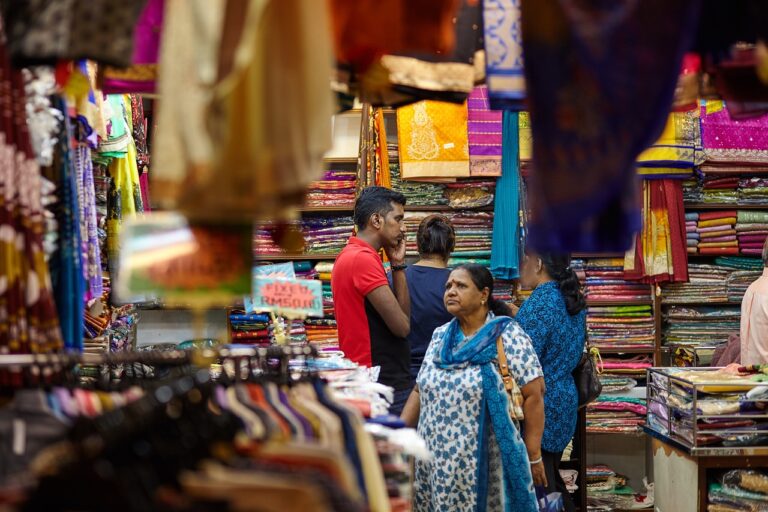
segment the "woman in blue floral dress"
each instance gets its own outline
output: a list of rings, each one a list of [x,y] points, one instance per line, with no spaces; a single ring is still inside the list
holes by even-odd
[[[434,457],[431,461],[417,463],[414,505],[415,512],[449,511],[454,512],[538,512],[533,485],[546,486],[546,479],[541,459],[540,444],[543,427],[543,381],[541,367],[528,337],[509,315],[510,311],[504,304],[493,299],[493,279],[485,267],[475,264],[458,266],[449,276],[444,297],[445,306],[454,317],[449,323],[435,330],[417,379],[417,384],[403,412],[403,419],[410,425],[418,424],[418,432],[425,440]],[[515,378],[524,398],[524,440],[510,417],[507,395],[498,371],[496,339],[502,339],[511,375]]]
[[[544,372],[546,391],[544,399],[546,421],[542,442],[542,453],[549,484],[547,492],[561,492],[566,512],[574,512],[575,508],[559,472],[559,464],[564,450],[574,434],[578,413],[578,394],[572,374],[579,362],[585,346],[586,330],[586,303],[580,288],[578,277],[570,267],[570,256],[564,255],[527,253],[522,264],[520,280],[523,286],[534,289],[531,295],[521,306],[515,317],[518,323],[530,337]]]

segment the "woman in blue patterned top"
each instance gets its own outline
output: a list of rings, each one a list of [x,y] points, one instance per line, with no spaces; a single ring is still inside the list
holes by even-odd
[[[507,306],[493,298],[493,279],[487,268],[474,264],[459,266],[451,272],[445,286],[444,304],[454,319],[435,330],[417,378],[417,383],[401,415],[408,425],[416,425],[433,456],[433,460],[416,463],[414,505],[414,512],[450,511],[455,512],[537,512],[538,508],[532,485],[547,485],[540,449],[544,418],[542,372],[529,338],[509,316],[511,312]],[[516,380],[524,399],[523,436],[510,418],[507,395],[497,369],[497,341],[500,337],[505,351],[510,374]]]
[[[545,408],[545,426],[541,446],[548,483],[548,492],[562,492],[567,512],[572,512],[575,508],[559,472],[559,466],[562,453],[574,435],[578,413],[578,394],[572,374],[579,362],[585,346],[586,329],[585,312],[586,304],[578,278],[570,266],[570,257],[566,255],[538,254],[527,251],[521,269],[521,286],[534,289],[530,297],[524,302],[515,316],[518,323],[530,337],[543,370],[546,389],[544,400]]]

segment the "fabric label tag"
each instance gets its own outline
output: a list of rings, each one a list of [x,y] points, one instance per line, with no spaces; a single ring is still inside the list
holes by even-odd
[[[456,145],[452,142],[450,142],[443,145],[444,149],[453,149],[455,146]]]
[[[26,448],[26,425],[24,420],[20,419],[13,419],[13,438],[12,449],[14,454],[18,456],[24,455]]]

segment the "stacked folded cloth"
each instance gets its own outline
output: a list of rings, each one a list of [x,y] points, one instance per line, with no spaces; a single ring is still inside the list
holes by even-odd
[[[586,430],[590,433],[636,433],[640,431],[640,427],[645,421],[647,411],[645,399],[621,396],[608,396],[602,395],[587,406],[586,419]]]
[[[269,346],[272,342],[270,320],[269,315],[258,313],[247,313],[243,310],[239,309],[234,309],[229,313],[229,318],[231,329],[231,342],[239,344],[249,344],[261,346]]]
[[[715,259],[715,264],[724,267],[735,270],[756,271],[762,272],[764,265],[761,258],[737,256],[723,256]]]
[[[451,208],[460,209],[477,208],[493,204],[496,184],[496,180],[462,180],[461,182],[445,184],[444,194]]]
[[[728,301],[739,303],[743,298],[749,286],[755,281],[762,276],[762,271],[734,271],[728,276],[726,283],[727,287]]]
[[[691,303],[722,303],[728,300],[727,284],[726,280],[730,273],[729,269],[714,264],[689,264],[689,283],[674,283],[662,285],[662,300],[666,303],[682,304]]]
[[[722,108],[722,104],[708,103],[702,108],[701,123],[701,131],[705,160],[710,164],[731,165],[768,165],[768,115],[745,118],[735,118],[731,116],[727,109]]]
[[[357,174],[355,170],[332,169],[325,172],[322,179],[314,182],[309,186],[305,203],[307,207],[353,207],[356,197]]]
[[[694,347],[702,345],[711,346],[726,343],[730,334],[739,332],[740,324],[740,308],[736,306],[702,307],[680,306],[670,306],[663,315],[664,323],[663,337],[666,344],[694,346]]]
[[[762,177],[742,177],[739,182],[739,204],[768,204],[768,178]]]
[[[768,510],[768,475],[764,470],[760,471],[743,469],[730,470],[721,477],[709,483],[708,490],[708,512],[726,512],[759,511]]]
[[[586,295],[589,300],[598,301],[605,301],[626,302],[640,300],[651,300],[651,291],[649,285],[635,281],[624,279],[624,260],[620,258],[613,258],[609,259],[596,259],[588,260],[585,266],[585,273]]]
[[[602,373],[605,377],[611,376],[616,377],[628,378],[636,380],[646,380],[646,369],[653,367],[653,360],[650,354],[639,354],[637,355],[619,355],[608,357],[603,356],[597,363],[598,371]]]
[[[652,508],[654,503],[653,495],[650,491],[652,486],[646,484],[647,494],[636,494],[634,490],[628,486],[628,478],[618,474],[611,468],[605,465],[587,466],[587,507],[589,511],[605,511],[637,509],[645,509]]]
[[[715,175],[711,176],[705,176],[702,185],[702,202],[706,203],[725,204],[737,204],[740,196],[739,191],[740,178],[737,176],[722,176]]]
[[[683,181],[682,184],[683,199],[684,203],[700,203],[703,199],[703,179],[697,176]]]
[[[737,255],[739,252],[739,242],[737,238],[737,233],[735,228],[737,220],[737,212],[729,210],[727,211],[698,212],[697,233],[699,237],[698,243],[695,251],[692,251],[689,245],[689,253],[697,253],[703,255]]]
[[[493,226],[493,212],[462,212],[460,213],[448,213],[444,215],[453,223],[456,234],[456,242],[451,264],[459,264],[465,262],[475,262],[483,264],[489,264]],[[428,212],[406,212],[405,222],[407,233],[407,253],[412,256],[417,255],[416,235],[420,222],[426,217],[433,214]]]
[[[587,337],[589,345],[601,348],[653,348],[655,338],[654,334],[655,330],[652,309],[651,305],[634,305],[628,306],[623,305],[619,306],[590,306],[587,311]]]
[[[316,345],[321,349],[334,349],[338,347],[338,334],[332,293],[331,288],[331,276],[333,268],[333,262],[319,262],[313,269],[317,279],[322,280],[323,292],[323,304],[324,318],[320,319],[307,319],[304,321],[308,341]]]
[[[389,145],[389,150],[390,172],[392,189],[405,195],[408,206],[422,206],[447,205],[449,200],[444,196],[445,185],[441,184],[402,180],[400,171],[398,150],[396,145]]]
[[[304,250],[306,254],[329,255],[335,255],[343,249],[353,232],[354,224],[351,216],[333,216],[331,217],[306,217],[296,226],[301,232],[304,238],[305,245]],[[276,240],[284,229],[271,223],[257,224],[254,235],[254,251],[257,256],[266,256],[283,255],[286,251],[277,244]]]
[[[690,254],[694,254],[698,253],[698,245],[701,237],[698,231],[698,224],[699,214],[695,212],[687,212],[685,216],[686,240],[687,244],[687,252]]]
[[[768,235],[768,211],[751,211],[743,210],[737,212],[737,222],[735,227],[738,237],[738,246],[741,254],[751,256],[761,256],[763,246]]]
[[[498,279],[494,281],[494,290],[493,297],[498,300],[508,303],[513,303],[516,297],[515,288],[516,284],[515,281]]]
[[[638,386],[638,384],[636,380],[629,377],[625,377],[616,375],[600,374],[599,379],[602,386],[602,393],[615,393],[628,391]]]

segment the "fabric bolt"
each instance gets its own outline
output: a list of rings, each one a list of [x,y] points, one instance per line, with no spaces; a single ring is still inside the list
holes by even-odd
[[[477,86],[472,91],[467,101],[468,115],[468,135],[470,166],[470,176],[485,176],[498,177],[502,176],[502,111],[490,110],[488,90],[486,86]]]
[[[523,62],[523,47],[520,6],[520,0],[483,0],[484,43],[486,56],[486,80],[491,107],[496,110],[522,110],[525,98],[525,82]]]
[[[522,0],[523,49],[527,63],[525,70],[533,133],[533,167],[529,188],[532,213],[529,236],[531,245],[540,250],[591,252],[624,251],[632,244],[632,236],[640,226],[635,194],[635,158],[661,134],[671,105],[683,53],[689,46],[695,24],[698,3],[691,0],[670,2],[659,0],[596,6],[568,5],[556,1]],[[635,77],[646,77],[629,83],[625,79],[629,68]]]
[[[496,353],[496,339],[500,334],[507,355],[511,373],[521,387],[543,375],[528,337],[510,318],[490,316],[482,330],[465,342],[455,319],[435,331],[417,381],[420,391],[421,410],[418,431],[433,454],[433,460],[416,462],[414,510],[423,511],[438,509],[465,511],[483,510],[506,511],[517,510],[534,512],[537,508],[525,448],[519,433],[509,417],[507,399],[503,384],[492,362]],[[460,445],[442,442],[444,435],[459,436],[466,441]],[[516,469],[502,472],[502,467]]]
[[[505,112],[503,122],[504,151],[502,158],[502,175],[497,184],[496,191],[496,200],[494,204],[494,218],[490,268],[493,275],[499,279],[515,279],[519,276],[520,253],[520,189],[519,164],[517,152],[519,140],[518,131],[519,124],[516,113]]]
[[[546,390],[544,398],[545,414],[545,426],[541,444],[543,449],[554,453],[563,451],[573,436],[576,427],[578,402],[578,394],[572,374],[581,359],[586,340],[585,310],[571,316],[567,311],[564,297],[555,281],[540,284],[522,304],[515,318],[518,324],[531,339],[532,344],[543,370]]]
[[[400,150],[400,172],[403,179],[453,178],[470,176],[470,160],[467,127],[468,112],[466,104],[458,105],[428,101],[422,101],[397,110],[398,139]]]
[[[710,162],[759,164],[768,163],[768,119],[768,114],[748,119],[734,119],[728,111],[714,102],[708,102],[702,109],[701,114],[702,138],[706,160]]]

